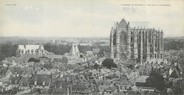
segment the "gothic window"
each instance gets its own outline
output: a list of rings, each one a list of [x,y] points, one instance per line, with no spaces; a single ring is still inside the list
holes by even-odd
[[[39,49],[41,49],[41,45],[40,44]]]
[[[15,80],[15,84],[17,84],[17,80]]]
[[[116,45],[116,31],[113,36],[113,45]]]
[[[123,30],[120,35],[120,43],[125,44],[126,44],[127,38],[127,36],[125,32]]]
[[[133,43],[134,39],[134,35],[132,31],[131,33],[131,43]]]
[[[139,31],[138,42],[139,43],[141,42],[141,38],[142,34],[141,36],[141,31]]]
[[[20,53],[21,51],[19,48],[18,52]]]
[[[141,31],[139,31],[139,35],[141,35]]]
[[[31,53],[34,53],[34,50],[32,48]]]
[[[152,58],[152,54],[150,54],[150,58]]]
[[[43,87],[45,85],[45,81],[43,81],[42,85],[43,83]]]
[[[38,53],[38,49],[36,49],[35,52]]]
[[[24,48],[26,48],[26,45],[24,45]]]
[[[30,50],[26,51],[29,53],[30,53]]]

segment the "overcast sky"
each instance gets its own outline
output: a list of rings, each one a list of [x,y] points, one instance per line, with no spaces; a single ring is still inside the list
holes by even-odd
[[[0,0],[0,36],[30,36],[30,37],[34,36],[43,37],[109,37],[111,27],[113,26],[114,22],[118,22],[123,18],[128,21],[133,22],[147,22],[154,28],[159,29],[164,31],[164,37],[177,37],[184,36],[184,1],[182,0],[122,0]],[[140,5],[134,5],[138,3]]]

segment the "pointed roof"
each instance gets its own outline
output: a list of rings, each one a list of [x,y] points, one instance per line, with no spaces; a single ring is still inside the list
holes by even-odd
[[[70,52],[72,55],[76,55],[80,54],[78,47],[78,45],[76,44],[72,44],[72,48],[71,48]]]
[[[119,24],[121,26],[126,26],[127,24],[126,20],[123,18],[122,19]]]
[[[122,20],[121,19],[120,23],[127,23],[125,19],[123,17]]]
[[[131,29],[132,28],[136,27],[137,30],[137,28],[140,29],[138,28],[145,29],[149,28],[152,29],[153,28],[150,22],[146,21],[131,21],[130,24]]]

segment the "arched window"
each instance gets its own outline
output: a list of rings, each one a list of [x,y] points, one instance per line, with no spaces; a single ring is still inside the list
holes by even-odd
[[[30,50],[28,49],[27,53],[30,53]]]
[[[127,36],[125,32],[123,30],[120,34],[120,42],[121,44],[125,44],[127,41]]]
[[[41,49],[41,45],[40,44],[39,49]]]
[[[24,53],[24,50],[22,48],[22,53]]]
[[[32,55],[34,52],[33,48],[31,51]]]
[[[21,49],[19,49],[18,52],[21,53]]]

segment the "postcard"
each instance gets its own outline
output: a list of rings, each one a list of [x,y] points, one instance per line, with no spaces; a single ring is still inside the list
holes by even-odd
[[[184,95],[184,10],[184,0],[0,0],[0,94],[24,95],[27,94],[35,95],[40,94],[57,95],[55,94],[70,95],[130,95],[134,94],[139,95],[148,95],[152,94],[157,95]]]

